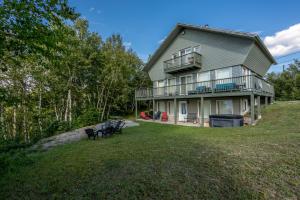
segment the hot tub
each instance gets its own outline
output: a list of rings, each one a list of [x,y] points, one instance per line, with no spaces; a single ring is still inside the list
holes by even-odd
[[[238,127],[243,126],[244,122],[244,119],[242,115],[238,115],[228,114],[224,115],[224,114],[222,115],[210,115],[209,118],[209,123],[210,127]]]

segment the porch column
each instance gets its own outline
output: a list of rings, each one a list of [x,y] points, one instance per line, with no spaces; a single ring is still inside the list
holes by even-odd
[[[250,107],[251,117],[251,125],[253,125],[255,120],[254,118],[255,116],[255,115],[254,111],[255,113],[254,109],[255,111],[254,106],[255,102],[254,98],[254,94],[252,93],[250,96],[250,103],[251,109]]]
[[[153,98],[153,112],[152,115],[154,121],[155,119],[155,100]]]
[[[175,97],[174,100],[174,123],[177,124],[177,101]]]
[[[138,115],[138,104],[136,99],[135,102],[135,117],[137,121]]]
[[[201,119],[200,124],[203,128],[204,126],[204,98],[202,95],[201,100],[201,105],[200,109]]]
[[[257,96],[257,115],[259,120],[261,117],[261,109],[260,100],[260,96]]]
[[[265,106],[269,105],[268,104],[268,98],[269,97],[265,96]]]

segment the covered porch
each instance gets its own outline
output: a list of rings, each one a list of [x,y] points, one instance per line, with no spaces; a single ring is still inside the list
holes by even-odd
[[[152,107],[150,111],[153,114],[148,114],[150,116],[146,119],[140,116],[140,114],[143,110],[136,109],[136,119],[139,120],[159,123],[166,124],[174,124],[188,126],[209,127],[209,116],[213,114],[229,114],[240,115],[244,116],[244,124],[249,125],[254,125],[261,117],[261,107],[270,104],[273,100],[271,96],[263,96],[253,93],[248,94],[250,95],[236,96],[200,96],[196,98],[153,98],[148,100]],[[167,119],[162,119],[162,114],[167,115]],[[138,107],[138,101],[136,101],[136,107]],[[154,114],[160,113],[161,114],[158,116]],[[144,111],[147,115],[147,111],[145,109]]]

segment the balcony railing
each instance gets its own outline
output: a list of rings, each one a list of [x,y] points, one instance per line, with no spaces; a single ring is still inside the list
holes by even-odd
[[[200,54],[196,52],[192,52],[192,53],[187,54],[168,60],[164,61],[164,71],[167,73],[176,73],[174,72],[189,70],[194,68],[196,69],[201,68],[201,56]]]
[[[223,79],[210,80],[210,81],[195,82],[184,84],[180,84],[168,86],[152,88],[144,88],[136,90],[136,98],[147,98],[159,97],[182,96],[189,96],[203,94],[214,93],[237,92],[247,92],[252,91],[270,95],[274,95],[274,87],[265,80],[257,76],[253,75],[246,76],[242,76]]]

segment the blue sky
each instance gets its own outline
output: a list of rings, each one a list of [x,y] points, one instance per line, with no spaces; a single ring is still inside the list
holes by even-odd
[[[210,27],[230,29],[240,31],[253,32],[258,33],[265,42],[279,63],[291,60],[295,58],[300,58],[300,53],[296,53],[285,57],[281,57],[291,53],[300,51],[300,16],[299,12],[300,4],[300,0],[270,1],[258,1],[254,0],[248,1],[231,1],[201,0],[178,1],[148,0],[143,1],[133,0],[121,1],[113,0],[99,1],[85,0],[70,0],[70,5],[76,8],[77,11],[90,22],[90,31],[98,32],[101,36],[104,39],[114,33],[121,34],[126,45],[131,48],[138,54],[140,58],[145,59],[157,49],[160,43],[178,22],[199,25],[209,24]],[[278,71],[282,70],[281,65],[271,67],[270,71]]]

